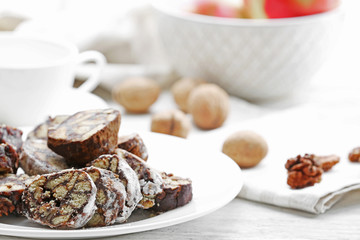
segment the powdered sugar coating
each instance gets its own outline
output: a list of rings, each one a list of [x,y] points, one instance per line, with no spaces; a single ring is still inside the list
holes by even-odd
[[[95,203],[97,208],[92,219],[90,219],[86,226],[90,227],[112,225],[118,217],[118,213],[124,209],[125,205],[125,200],[127,195],[123,184],[120,180],[115,174],[108,170],[102,169],[95,167],[88,167],[82,169],[90,175],[95,184],[97,188],[97,195]]]
[[[119,158],[119,170],[121,171],[119,176],[127,182],[126,186],[127,194],[126,205],[123,210],[122,214],[118,217],[116,221],[119,222],[123,222],[130,217],[131,213],[133,212],[136,207],[138,203],[142,198],[141,190],[139,182],[137,176],[135,172],[128,164],[124,159]]]
[[[155,200],[156,194],[162,193],[163,180],[159,172],[154,169],[148,165],[145,161],[135,155],[124,150],[119,148],[114,151],[120,158],[124,159],[135,172],[137,175],[143,197],[143,199],[139,202],[138,207],[146,209],[151,208],[155,204]]]
[[[47,141],[43,139],[29,138],[31,139],[27,139],[23,145],[23,150],[20,156],[20,165],[25,172],[25,173],[29,175],[46,174],[63,170],[69,168],[64,158],[58,155],[51,150],[47,147]]]
[[[140,191],[140,186],[137,175],[134,171],[128,164],[125,160],[116,155],[106,154],[107,155],[102,155],[91,163],[93,166],[102,168],[110,170],[119,176],[119,178],[125,186],[126,192],[126,199],[124,207],[119,213],[118,218],[117,216],[116,222],[120,223],[126,221],[130,216],[136,207],[138,203],[142,198],[141,189]]]

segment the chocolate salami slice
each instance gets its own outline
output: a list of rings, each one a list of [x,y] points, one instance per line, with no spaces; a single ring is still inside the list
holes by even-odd
[[[138,207],[146,209],[153,207],[155,203],[155,199],[156,195],[162,192],[163,181],[160,174],[156,170],[152,168],[143,160],[135,155],[124,150],[119,148],[114,151],[119,157],[125,159],[129,166],[134,170],[138,177],[143,198],[138,204]]]
[[[18,168],[19,163],[19,159],[18,154],[14,148],[13,145],[5,143],[1,143],[0,146],[0,174],[7,173],[16,173]]]
[[[163,192],[157,195],[155,199],[155,204],[153,208],[155,211],[162,212],[171,210],[184,205],[188,203],[192,200],[192,182],[190,179],[178,177],[171,174],[162,173],[161,176],[164,181]]]
[[[44,122],[35,127],[35,129],[28,133],[30,134],[27,135],[27,139],[47,139],[48,131],[49,128],[55,128],[69,117],[69,115],[58,115],[54,117],[48,117],[48,119]]]
[[[124,208],[120,211],[116,222],[120,223],[126,221],[134,210],[141,199],[143,198],[141,193],[140,186],[137,175],[134,171],[128,164],[125,160],[116,155],[112,155],[106,154],[108,155],[103,155],[98,158],[90,163],[93,166],[100,168],[109,170],[118,175],[119,179],[120,179],[125,187],[127,195]]]
[[[125,204],[126,194],[124,186],[118,177],[111,171],[94,167],[89,167],[81,169],[88,173],[94,182],[97,188],[96,200],[95,202],[97,209],[92,217],[86,225],[88,227],[96,227],[109,225],[114,223],[117,218],[119,213],[123,210]]]
[[[7,216],[12,213],[21,214],[21,205],[22,207],[21,197],[27,183],[31,182],[32,178],[25,174],[18,176],[14,174],[7,174],[0,176],[0,216],[6,215]]]
[[[23,146],[23,150],[20,156],[20,165],[26,174],[31,175],[45,174],[55,172],[70,168],[69,167],[64,158],[55,153],[47,147],[47,141],[43,139],[30,138],[25,141]]]
[[[118,139],[118,148],[124,149],[125,150],[139,157],[145,161],[148,159],[148,154],[147,149],[144,143],[142,138],[136,133],[132,133],[132,134],[124,136],[120,136]]]
[[[117,144],[118,133],[120,125],[120,112],[113,109],[99,110],[91,110],[79,112],[71,116],[55,128],[50,128],[48,131],[48,147],[56,153],[64,157],[70,166],[85,166],[85,164],[95,159],[100,155],[109,153]]]
[[[15,150],[19,153],[21,152],[21,148],[23,143],[22,138],[22,134],[24,133],[20,130],[19,129],[4,125],[0,125],[0,143],[4,143],[12,145]]]
[[[52,228],[79,228],[84,226],[92,217],[96,209],[95,201],[97,189],[92,179],[85,171],[70,169],[55,173],[40,175],[33,180],[25,189],[22,196],[23,206],[23,214],[29,219]]]

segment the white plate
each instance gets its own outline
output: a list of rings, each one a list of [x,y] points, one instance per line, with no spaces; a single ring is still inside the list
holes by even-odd
[[[140,134],[148,148],[149,156],[148,163],[155,168],[184,177],[192,178],[193,184],[193,200],[187,205],[154,217],[150,217],[144,216],[144,212],[138,212],[131,217],[128,223],[104,227],[86,229],[70,230],[56,230],[41,226],[22,217],[4,217],[0,218],[0,233],[3,235],[49,239],[54,238],[88,238],[103,237],[138,232],[160,228],[185,222],[202,216],[218,209],[230,202],[239,192],[243,184],[242,174],[238,166],[229,158],[216,149],[208,149],[207,147],[191,141],[156,133],[145,132]]]

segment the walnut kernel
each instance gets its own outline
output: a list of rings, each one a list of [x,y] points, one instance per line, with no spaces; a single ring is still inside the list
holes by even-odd
[[[285,165],[285,167],[288,171],[287,183],[291,188],[296,189],[304,188],[310,186],[312,186],[320,182],[323,171],[322,167],[317,166],[314,160],[314,155],[306,154],[303,156],[299,155],[294,158],[288,159]]]
[[[139,78],[130,78],[125,80],[119,84],[114,87],[112,91],[113,100],[118,103],[124,107],[128,112],[137,113],[143,113],[147,112],[150,107],[157,99],[160,94],[161,90],[159,84],[155,81],[151,79],[138,77]]]
[[[360,162],[360,147],[355,147],[357,148],[351,149],[353,150],[349,153],[348,158],[351,162]]]

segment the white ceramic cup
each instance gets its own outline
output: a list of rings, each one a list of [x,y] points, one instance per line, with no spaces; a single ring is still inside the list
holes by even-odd
[[[73,88],[76,68],[78,64],[82,64],[86,62],[94,62],[95,66],[91,76],[78,88],[81,91],[92,91],[99,83],[99,74],[106,62],[105,58],[101,53],[94,51],[79,52],[75,45],[66,41],[54,39],[25,36],[11,35],[0,35],[0,123],[15,126],[28,126],[36,124],[43,120],[51,109],[53,101],[57,101],[66,95],[65,93]]]

